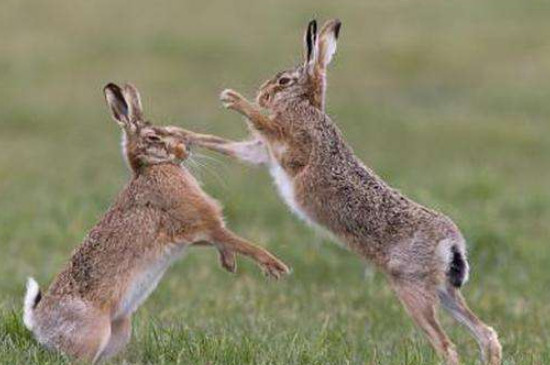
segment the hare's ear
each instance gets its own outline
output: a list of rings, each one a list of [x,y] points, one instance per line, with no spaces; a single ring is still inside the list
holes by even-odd
[[[315,19],[314,19],[309,22],[304,35],[303,55],[304,61],[304,65],[308,65],[315,57],[316,50],[317,28],[317,23]]]
[[[320,32],[319,36],[317,40],[317,53],[315,59],[316,65],[322,70],[326,69],[327,65],[331,62],[332,58],[336,51],[337,46],[337,42],[341,26],[341,22],[337,19],[332,19],[334,20],[327,21],[323,26]]]
[[[131,122],[141,122],[143,119],[143,110],[142,106],[141,99],[138,89],[133,85],[129,83],[125,83],[123,90],[123,94],[129,108],[129,114]]]
[[[108,83],[104,88],[104,92],[107,104],[110,108],[112,118],[116,122],[122,127],[126,129],[130,126],[129,107],[124,97],[122,89],[117,85],[113,83]]]

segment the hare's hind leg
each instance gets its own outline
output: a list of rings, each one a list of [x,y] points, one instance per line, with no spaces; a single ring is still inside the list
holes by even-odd
[[[476,339],[481,350],[484,362],[491,365],[500,365],[502,357],[502,349],[496,332],[480,320],[468,307],[463,297],[458,288],[449,285],[444,288],[439,290],[439,296],[442,304],[458,322],[464,324]]]
[[[449,339],[442,328],[437,318],[437,312],[438,300],[436,290],[431,290],[428,284],[420,282],[413,282],[402,279],[391,279],[392,285],[398,297],[411,317],[417,325],[421,328],[428,338],[431,344],[436,351],[445,361],[446,365],[458,365],[459,361],[454,345]]]
[[[289,273],[289,268],[281,261],[275,257],[268,251],[247,241],[230,231],[224,228],[222,228],[212,234],[212,241],[222,249],[232,251],[250,257],[264,269],[266,273],[278,279],[283,274]]]
[[[110,358],[114,356],[120,352],[128,343],[131,337],[131,317],[124,317],[119,319],[118,319],[111,322],[111,330],[109,340],[107,344],[103,350],[98,356],[98,360],[102,361]]]
[[[88,303],[74,299],[62,300],[53,304],[49,303],[38,308],[37,318],[37,324],[35,332],[39,341],[48,347],[56,349],[66,354],[79,360],[91,361],[96,362],[108,342],[110,335],[110,320],[107,314],[100,311]]]

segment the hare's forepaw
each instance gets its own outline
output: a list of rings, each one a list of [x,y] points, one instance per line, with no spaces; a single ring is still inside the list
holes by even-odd
[[[235,273],[237,269],[236,256],[236,255],[233,251],[225,250],[219,250],[219,257],[220,265],[226,270],[232,273]]]
[[[272,256],[268,256],[265,260],[262,260],[261,265],[264,272],[267,276],[277,279],[281,278],[282,276],[290,273],[290,270],[287,265],[278,259]]]
[[[220,95],[220,99],[222,104],[225,108],[234,110],[238,110],[242,109],[242,106],[247,102],[245,98],[237,92],[233,90],[229,89],[225,89]]]

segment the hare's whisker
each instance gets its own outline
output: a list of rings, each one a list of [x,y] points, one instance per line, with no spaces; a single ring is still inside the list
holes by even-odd
[[[196,154],[196,157],[200,159],[203,159],[214,162],[215,163],[218,165],[222,166],[226,169],[227,165],[223,163],[223,161],[212,156],[207,155],[203,154]]]
[[[203,172],[201,170],[201,166],[197,164],[197,162],[191,158],[190,157],[181,164],[188,168],[195,177],[200,184],[202,184],[204,176]]]
[[[201,167],[202,169],[212,175],[217,181],[224,189],[228,189],[226,183],[222,177],[217,173],[215,169],[211,167],[204,162],[199,161],[194,158],[191,158],[194,164]]]

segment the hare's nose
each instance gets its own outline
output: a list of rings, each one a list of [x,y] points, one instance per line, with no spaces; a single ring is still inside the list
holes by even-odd
[[[264,92],[260,94],[257,99],[257,103],[262,107],[265,107],[269,101],[270,100],[270,96],[269,92]]]
[[[180,143],[175,146],[174,151],[175,154],[178,159],[183,160],[187,158],[189,154],[189,152],[185,144],[184,143]]]

